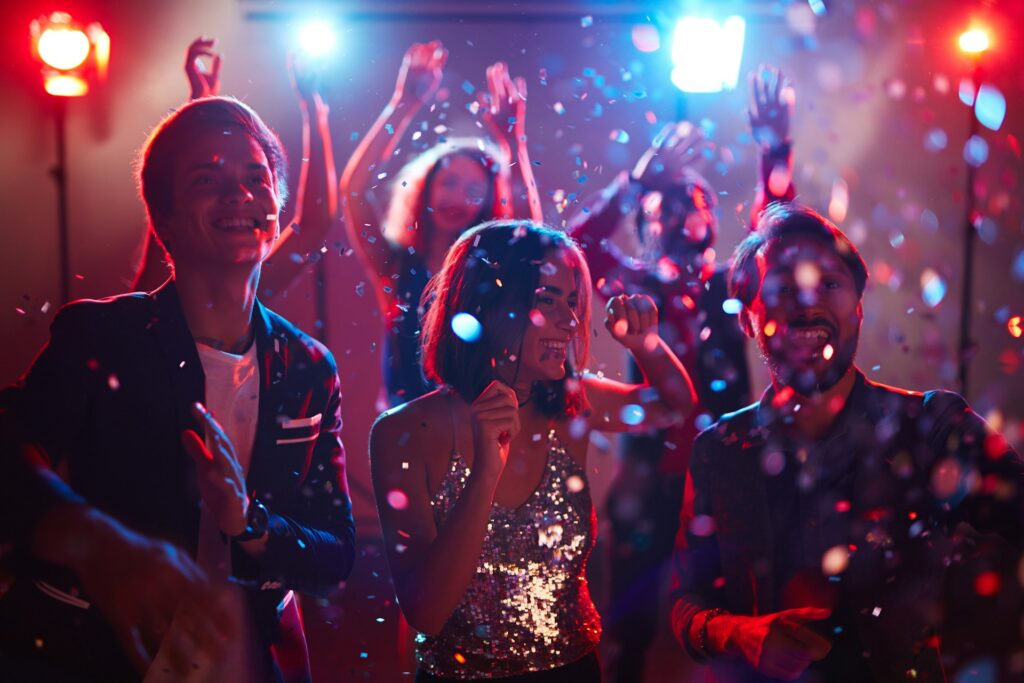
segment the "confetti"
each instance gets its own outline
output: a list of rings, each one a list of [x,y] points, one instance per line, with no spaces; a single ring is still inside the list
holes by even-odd
[[[643,423],[645,416],[645,411],[643,407],[637,404],[626,404],[620,411],[620,419],[625,425],[635,426]]]
[[[823,573],[828,576],[835,576],[840,574],[846,570],[849,563],[850,553],[848,548],[842,545],[838,545],[829,549],[823,554],[821,564]]]
[[[482,325],[473,315],[463,312],[455,315],[451,321],[451,327],[456,336],[468,343],[473,343],[478,341],[482,334]]]
[[[998,131],[1002,125],[1006,112],[1006,101],[1004,95],[995,86],[986,83],[982,85],[977,94],[974,111],[979,123],[994,131]]]

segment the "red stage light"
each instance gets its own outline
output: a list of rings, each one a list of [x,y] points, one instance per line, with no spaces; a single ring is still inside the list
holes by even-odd
[[[55,12],[31,22],[30,28],[35,54],[42,63],[42,75],[46,92],[57,97],[77,97],[88,93],[90,80],[104,81],[109,61],[110,47],[109,36],[98,23],[93,23],[84,28],[65,12]]]
[[[90,43],[88,36],[82,30],[68,26],[54,26],[44,30],[39,38],[37,46],[39,56],[45,64],[55,69],[63,71],[74,69],[83,64],[89,55]]]
[[[988,33],[984,30],[980,28],[972,28],[961,34],[959,38],[959,46],[962,51],[968,54],[974,55],[982,53],[988,50],[990,46],[990,39]]]

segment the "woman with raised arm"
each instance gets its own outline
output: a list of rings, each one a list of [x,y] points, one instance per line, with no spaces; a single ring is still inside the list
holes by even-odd
[[[260,282],[261,294],[267,298],[287,288],[307,264],[312,253],[317,256],[333,223],[338,218],[336,173],[328,121],[329,108],[324,102],[319,91],[320,68],[295,56],[289,54],[288,65],[290,80],[298,98],[302,121],[302,152],[294,214],[286,221],[272,253],[263,268]],[[220,87],[219,76],[223,56],[214,51],[216,40],[200,36],[187,49],[185,68],[190,87],[190,100],[217,95]],[[136,291],[151,291],[160,286],[171,275],[164,251],[153,233],[148,232],[138,272],[132,287]],[[209,67],[204,66],[203,59],[210,59]]]
[[[488,679],[584,683],[601,680],[596,651],[601,623],[588,591],[585,566],[595,540],[596,521],[585,467],[590,430],[620,432],[649,425],[664,426],[682,420],[695,404],[694,392],[685,369],[657,332],[658,311],[648,296],[620,296],[609,301],[605,326],[631,353],[647,378],[634,386],[579,372],[587,357],[590,334],[590,274],[578,245],[563,233],[531,222],[493,221],[465,232],[450,249],[427,294],[430,304],[423,321],[424,370],[440,388],[384,414],[375,422],[370,439],[371,471],[393,581],[404,616],[417,632],[418,682]]]
[[[490,138],[450,139],[414,157],[395,177],[386,211],[382,215],[372,201],[373,190],[385,166],[416,115],[431,102],[440,85],[447,52],[439,41],[412,45],[406,53],[398,75],[394,95],[348,161],[341,178],[342,205],[349,238],[372,282],[385,325],[383,376],[389,405],[396,405],[421,395],[432,388],[421,372],[419,359],[420,299],[431,273],[437,272],[451,243],[466,229],[492,218],[511,218],[516,212],[509,165],[514,148],[531,218],[541,221],[540,203],[527,151],[525,131],[526,81],[510,78],[506,64],[498,62],[487,69],[488,96],[480,110]]]

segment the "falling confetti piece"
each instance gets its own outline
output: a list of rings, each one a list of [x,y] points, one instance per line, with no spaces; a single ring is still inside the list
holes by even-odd
[[[572,493],[577,493],[583,490],[585,486],[584,480],[579,475],[571,475],[566,480],[566,486],[568,491]]]
[[[947,290],[947,286],[945,280],[936,272],[930,268],[926,268],[922,273],[920,280],[922,298],[929,307],[934,308],[940,304],[944,298]]]
[[[777,330],[777,324],[774,320],[770,320],[764,325],[763,332],[766,337],[773,337]]]
[[[1002,125],[1006,112],[1006,99],[999,89],[988,83],[982,85],[977,94],[974,111],[979,122],[984,126],[994,131],[998,131]]]
[[[632,27],[631,35],[633,44],[638,51],[646,53],[656,52],[660,47],[660,36],[657,28],[651,24],[637,24]]]
[[[611,131],[609,138],[611,141],[616,142],[621,144],[625,144],[629,142],[630,138],[629,134],[624,130],[616,129]]]
[[[742,304],[740,300],[735,298],[729,298],[722,302],[722,310],[727,314],[731,315],[740,313],[742,309]]]
[[[582,28],[587,28],[593,25],[593,19],[592,15],[587,15],[580,18],[580,24]]]
[[[471,314],[463,312],[455,315],[451,321],[451,327],[456,336],[468,343],[473,343],[479,340],[482,334],[482,326],[478,320]]]
[[[843,545],[838,545],[831,548],[824,553],[822,557],[822,572],[828,576],[835,576],[844,572],[847,568],[849,564],[850,553],[848,548]]]
[[[635,426],[643,423],[645,416],[645,411],[642,406],[635,404],[626,404],[620,411],[620,419],[623,423],[631,426]]]
[[[387,493],[387,502],[394,510],[404,510],[408,505],[408,496],[402,490],[394,489]]]
[[[1024,328],[1022,328],[1022,316],[1017,315],[1010,318],[1007,322],[1007,328],[1011,336],[1015,338],[1021,338],[1024,333]]]
[[[989,155],[989,148],[987,142],[977,134],[967,140],[964,147],[963,155],[966,162],[973,167],[978,167],[985,163]]]
[[[849,190],[846,181],[841,178],[836,178],[832,184],[831,197],[828,209],[829,215],[833,222],[839,224],[845,220],[847,213],[849,201]]]

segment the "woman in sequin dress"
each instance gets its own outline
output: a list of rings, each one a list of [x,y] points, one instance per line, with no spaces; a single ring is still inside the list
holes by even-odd
[[[458,680],[570,681],[578,683],[601,680],[596,651],[601,623],[588,591],[585,564],[593,546],[596,523],[584,466],[590,430],[624,431],[636,425],[668,424],[683,417],[694,404],[694,391],[682,365],[657,334],[657,309],[647,296],[619,297],[609,302],[606,326],[633,355],[649,381],[635,386],[575,371],[586,360],[590,330],[590,276],[579,247],[564,233],[527,222],[497,221],[473,228],[456,241],[427,292],[431,302],[424,320],[424,360],[426,373],[443,387],[380,416],[372,431],[370,449],[373,481],[396,593],[406,619],[417,632],[418,682]]]

